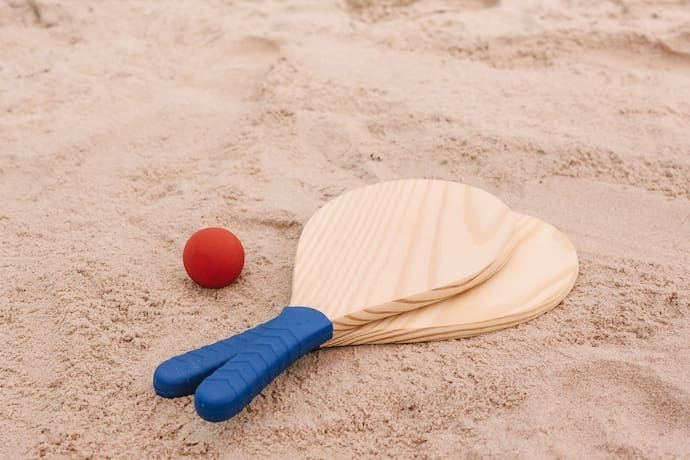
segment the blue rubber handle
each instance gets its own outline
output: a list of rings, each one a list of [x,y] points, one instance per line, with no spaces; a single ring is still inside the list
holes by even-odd
[[[209,345],[173,357],[162,363],[156,368],[153,378],[153,385],[157,394],[163,397],[172,398],[193,394],[200,383],[207,377],[246,347],[250,341],[260,336],[261,332],[272,323],[275,319],[236,335]]]
[[[333,336],[333,327],[331,321],[320,311],[307,307],[286,307],[279,316],[265,325],[259,337],[254,338],[246,347],[208,377],[199,385],[195,393],[195,406],[198,414],[207,421],[218,422],[226,420],[238,413],[276,377],[291,364],[307,353],[317,348]]]

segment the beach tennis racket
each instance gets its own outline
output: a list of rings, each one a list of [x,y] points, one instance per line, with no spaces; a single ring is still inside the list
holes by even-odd
[[[161,364],[154,373],[154,387],[160,396],[173,397],[196,392],[195,405],[201,417],[213,421],[225,420],[238,412],[285,368],[301,356],[349,330],[372,321],[416,309],[467,290],[492,276],[507,261],[515,225],[515,215],[499,200],[485,191],[460,183],[432,180],[402,180],[371,185],[348,192],[323,206],[306,224],[299,241],[294,265],[291,301],[278,317],[251,330],[217,343],[173,358]]]
[[[465,337],[507,328],[541,315],[559,304],[572,289],[578,274],[578,258],[574,247],[565,235],[545,222],[533,217],[519,215],[516,228],[517,245],[504,267],[485,282],[460,294],[425,307],[366,324],[328,342],[325,346],[335,346],[359,344],[402,343],[439,340]]]

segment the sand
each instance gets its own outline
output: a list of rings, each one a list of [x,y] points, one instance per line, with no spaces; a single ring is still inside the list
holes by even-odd
[[[690,21],[690,2],[539,0],[236,2],[216,0],[182,2],[10,0],[0,2],[0,388],[0,458],[105,458],[353,458],[690,458]],[[343,191],[383,180],[411,177],[455,180],[486,188],[515,209],[550,222],[571,237],[581,257],[580,276],[570,296],[554,311],[516,328],[470,339],[413,345],[348,347],[315,352],[291,368],[235,418],[219,425],[203,422],[194,412],[191,398],[167,400],[155,396],[150,380],[156,364],[172,355],[242,330],[274,316],[289,298],[290,271],[301,226],[318,207]],[[218,291],[201,289],[188,280],[181,264],[181,249],[191,232],[214,224],[234,230],[246,246],[247,263],[238,283]]]

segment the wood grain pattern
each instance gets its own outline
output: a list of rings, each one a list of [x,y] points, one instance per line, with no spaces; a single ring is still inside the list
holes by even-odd
[[[509,260],[501,270],[485,282],[463,293],[428,306],[367,324],[336,336],[324,346],[333,346],[372,343],[399,343],[448,339],[469,336],[510,327],[538,316],[559,304],[572,288],[578,273],[578,259],[575,249],[566,236],[548,224],[536,218],[518,215],[515,237],[518,243]]]
[[[299,242],[293,274],[291,305],[306,305],[323,311],[333,322],[336,331],[347,330],[365,323],[421,307],[459,293],[483,281],[497,271],[508,258],[508,247],[515,228],[515,217],[504,203],[485,191],[461,183],[418,179],[385,182],[353,190],[326,204],[306,224]]]

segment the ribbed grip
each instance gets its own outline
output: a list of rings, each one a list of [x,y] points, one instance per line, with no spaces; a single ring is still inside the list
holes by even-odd
[[[173,398],[193,394],[200,383],[231,358],[240,352],[252,340],[259,336],[261,332],[275,320],[274,319],[253,328],[231,337],[186,353],[173,357],[162,363],[156,368],[153,378],[153,386],[158,395],[168,398]]]
[[[214,422],[224,421],[241,411],[266,386],[278,375],[301,356],[317,348],[333,336],[333,323],[322,313],[309,307],[286,307],[279,316],[264,325],[260,335],[252,340],[248,345],[202,382],[195,391],[195,406],[199,415],[206,420]]]

